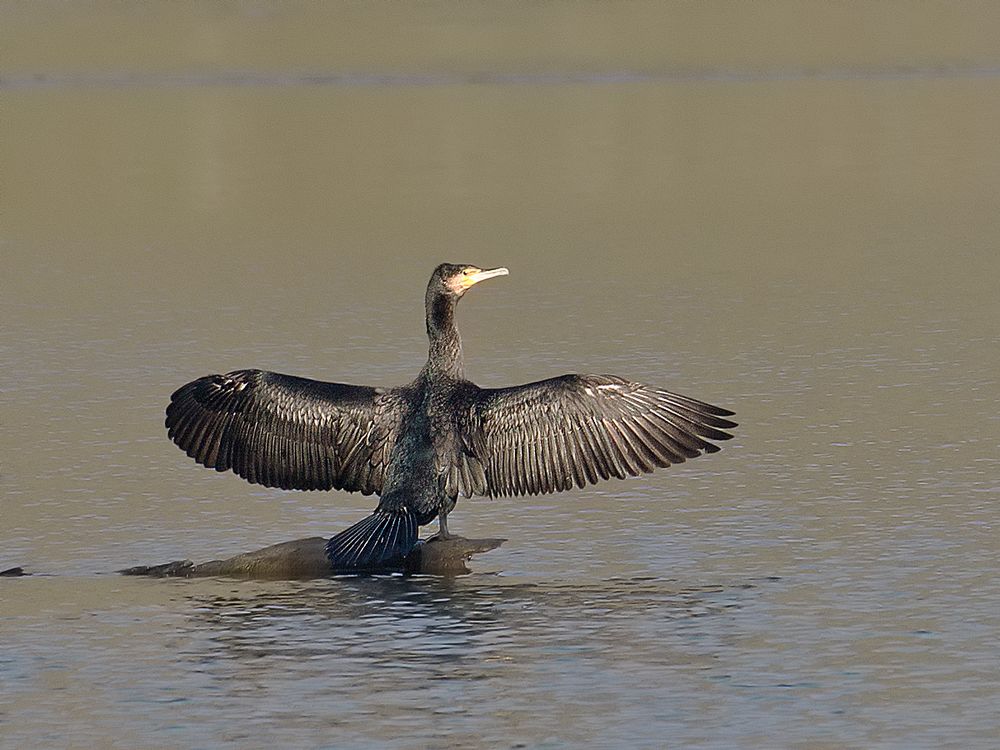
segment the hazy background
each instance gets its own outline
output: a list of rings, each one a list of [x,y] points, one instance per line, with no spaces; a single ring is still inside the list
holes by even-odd
[[[1000,237],[1000,6],[991,2],[225,3],[0,2],[0,569],[21,564],[37,575],[0,584],[0,747],[529,746],[732,747],[993,747],[997,733],[1000,600],[998,565]],[[166,440],[161,414],[172,390],[199,375],[253,366],[330,380],[389,385],[412,379],[426,354],[421,305],[427,277],[439,261],[508,266],[511,276],[477,287],[459,310],[470,378],[492,386],[577,371],[619,373],[735,409],[742,427],[721,453],[652,476],[544,498],[462,501],[451,520],[456,532],[511,540],[474,563],[476,574],[452,581],[395,578],[286,583],[129,580],[109,574],[126,565],[223,556],[296,537],[333,534],[369,512],[373,499],[338,493],[279,493],[199,468]]]

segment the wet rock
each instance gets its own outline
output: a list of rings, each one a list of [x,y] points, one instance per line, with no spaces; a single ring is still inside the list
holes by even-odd
[[[404,560],[404,568],[407,572],[439,574],[460,574],[470,572],[465,563],[475,554],[480,554],[498,548],[506,539],[497,538],[479,539],[469,539],[457,536],[453,536],[445,540],[434,537],[418,544]]]
[[[150,566],[137,566],[120,571],[124,575],[160,577],[189,577],[222,576],[261,579],[306,579],[330,576],[334,573],[326,556],[325,546],[327,541],[324,537],[312,537],[280,543],[222,560],[213,560],[198,564],[185,560]],[[465,564],[472,556],[498,548],[506,539],[467,539],[463,537],[452,536],[444,541],[435,537],[419,543],[400,565],[379,572],[404,571],[410,573],[458,575],[470,572]]]
[[[191,560],[184,560],[151,566],[136,566],[118,571],[123,575],[136,576],[165,577],[186,577],[191,575],[191,571],[195,566]]]

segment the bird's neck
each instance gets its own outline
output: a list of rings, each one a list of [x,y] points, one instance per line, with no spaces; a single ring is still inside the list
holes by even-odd
[[[464,366],[461,339],[454,321],[457,299],[435,294],[429,294],[426,301],[426,321],[429,340],[429,351],[427,369],[430,373],[458,378],[464,378]]]

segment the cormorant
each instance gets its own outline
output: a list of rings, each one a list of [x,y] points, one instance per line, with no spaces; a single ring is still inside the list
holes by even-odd
[[[610,375],[568,375],[506,388],[481,388],[465,379],[461,343],[454,317],[457,302],[474,284],[509,273],[505,267],[485,270],[469,265],[442,264],[433,271],[425,296],[429,359],[413,382],[393,389],[325,382],[253,369],[201,377],[174,391],[165,416],[170,438],[194,460],[218,471],[231,470],[250,482],[284,489],[357,491],[381,496],[375,513],[328,540],[327,553],[333,570],[374,570],[398,564],[418,542],[418,528],[438,517],[441,537],[448,537],[447,517],[460,495],[508,496],[559,492],[613,477],[635,476],[720,449],[710,441],[729,440],[733,412],[694,399]]]

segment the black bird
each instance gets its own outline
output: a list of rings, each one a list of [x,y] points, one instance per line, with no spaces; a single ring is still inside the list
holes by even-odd
[[[441,537],[448,538],[447,517],[460,495],[511,496],[563,491],[613,477],[635,476],[720,449],[710,441],[729,440],[733,411],[611,375],[567,375],[509,388],[481,388],[465,379],[461,342],[454,318],[457,301],[476,283],[509,273],[506,268],[485,270],[469,265],[442,264],[433,271],[425,296],[429,359],[412,383],[392,389],[324,382],[259,370],[241,370],[199,378],[174,391],[165,415],[170,438],[194,460],[218,471],[231,470],[250,482],[285,489],[316,490],[342,489],[381,496],[374,514],[329,539],[327,553],[334,570],[373,570],[397,565],[418,541],[418,528],[438,517]]]

